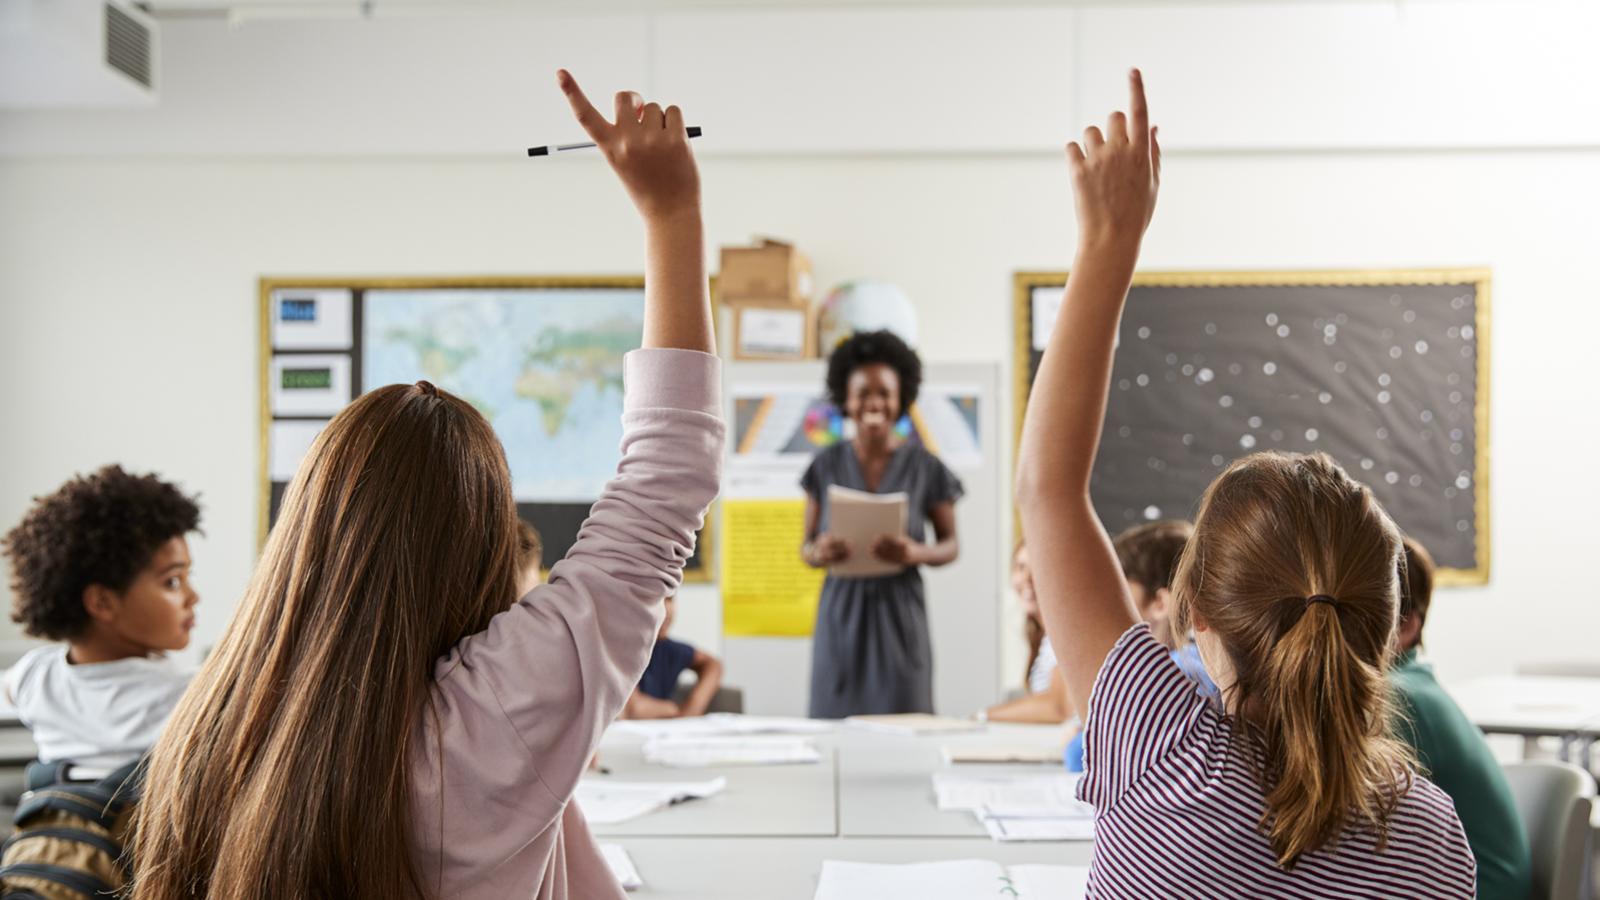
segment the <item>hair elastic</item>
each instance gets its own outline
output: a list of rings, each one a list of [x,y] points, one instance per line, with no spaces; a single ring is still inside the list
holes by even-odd
[[[1337,609],[1338,603],[1334,597],[1324,594],[1318,594],[1306,598],[1305,603],[1306,610],[1312,605],[1319,603],[1324,603]]]

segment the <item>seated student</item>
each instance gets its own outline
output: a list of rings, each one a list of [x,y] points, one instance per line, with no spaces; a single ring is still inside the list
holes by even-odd
[[[1160,520],[1132,527],[1118,534],[1112,542],[1131,598],[1141,620],[1149,624],[1153,636],[1170,650],[1174,660],[1195,685],[1200,694],[1207,697],[1217,697],[1217,687],[1205,670],[1192,636],[1187,633],[1180,635],[1171,627],[1170,611],[1172,580],[1182,553],[1193,532],[1192,524],[1183,520]]]
[[[525,520],[518,518],[518,534],[517,563],[519,578],[517,591],[519,597],[531,591],[542,582],[542,561],[543,555],[542,538],[536,529]]]
[[[613,169],[644,221],[647,254],[642,345],[625,359],[621,454],[617,469],[548,582],[517,600],[517,516],[505,450],[490,424],[471,404],[426,382],[375,387],[348,404],[320,433],[292,481],[258,567],[231,621],[152,752],[145,794],[135,813],[133,894],[141,899],[281,897],[626,900],[572,796],[605,729],[621,710],[647,663],[665,597],[676,590],[720,480],[725,435],[707,289],[699,180],[682,113],[619,93],[615,123],[598,113],[564,70],[557,77],[580,123]]]
[[[1192,533],[1192,526],[1184,520],[1161,520],[1132,527],[1118,534],[1112,542],[1131,598],[1140,619],[1150,626],[1152,635],[1169,650],[1170,655],[1201,696],[1214,699],[1218,696],[1216,686],[1205,670],[1196,645],[1186,632],[1181,641],[1170,626],[1170,608],[1172,579],[1183,551]],[[1081,729],[1069,742],[1064,757],[1066,768],[1074,773],[1083,771],[1083,733]]]
[[[657,634],[656,642],[643,675],[624,708],[623,719],[656,719],[705,715],[721,684],[723,667],[719,659],[691,645],[670,639],[667,635],[675,616],[675,596],[668,596],[665,602],[665,616]],[[686,669],[694,672],[698,679],[681,706],[675,701],[679,678]]]
[[[42,762],[66,761],[81,769],[110,771],[134,760],[153,746],[189,681],[190,672],[163,654],[187,647],[199,597],[189,583],[191,560],[185,535],[199,529],[199,510],[194,500],[154,475],[133,475],[112,464],[86,477],[74,477],[52,494],[39,498],[3,542],[13,568],[14,618],[32,636],[62,643],[29,651],[5,676],[5,693],[31,732]]]
[[[1067,147],[1076,210],[1078,253],[1029,399],[1018,456],[1016,502],[1035,554],[1032,562],[1042,610],[1075,708],[1086,710],[1086,768],[1077,795],[1095,809],[1095,836],[1089,880],[1092,897],[1473,897],[1474,861],[1448,795],[1416,773],[1407,747],[1391,734],[1392,699],[1385,680],[1398,606],[1395,572],[1401,550],[1398,530],[1370,493],[1326,456],[1260,452],[1233,462],[1207,488],[1173,582],[1171,620],[1177,634],[1194,627],[1201,654],[1224,699],[1220,709],[1201,697],[1138,615],[1092,498],[1092,472],[1104,421],[1118,325],[1156,199],[1161,159],[1138,71],[1131,73],[1132,107]]]
[[[978,719],[987,721],[1056,724],[1064,722],[1073,716],[1067,701],[1065,685],[1056,664],[1056,659],[1039,614],[1037,599],[1028,560],[1027,543],[1019,543],[1013,555],[1010,584],[1017,595],[1025,617],[1025,627],[1030,653],[1024,684],[1026,695],[991,707],[978,715]]]
[[[1397,721],[1399,734],[1412,746],[1430,778],[1453,799],[1477,864],[1477,895],[1480,900],[1527,900],[1532,890],[1530,851],[1511,789],[1478,728],[1473,725],[1435,679],[1431,665],[1419,659],[1423,628],[1430,604],[1434,573],[1433,559],[1419,543],[1406,536],[1400,582],[1400,618],[1396,642],[1399,658],[1389,677],[1400,705]]]

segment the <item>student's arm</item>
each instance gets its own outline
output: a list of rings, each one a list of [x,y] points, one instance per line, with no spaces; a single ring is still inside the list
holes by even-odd
[[[651,696],[636,687],[627,701],[621,719],[659,719],[674,718],[684,714],[678,705],[670,700],[666,700]]]
[[[1131,73],[1131,117],[1113,112],[1105,136],[1094,126],[1085,130],[1083,145],[1069,143],[1067,152],[1074,190],[1079,235],[1077,252],[1063,302],[1031,392],[1019,452],[1016,501],[1033,556],[1034,579],[1048,633],[1061,638],[1057,651],[1068,694],[1075,708],[1088,711],[1089,695],[1101,664],[1121,634],[1138,621],[1112,545],[1092,506],[1088,487],[1102,428],[1116,332],[1144,233],[1153,212],[1159,177],[1159,150],[1149,125],[1141,77]]]
[[[487,630],[462,640],[436,667],[435,690],[416,747],[413,770],[425,798],[434,789],[451,828],[445,885],[490,869],[546,829],[565,807],[606,727],[622,710],[646,666],[660,625],[664,597],[678,588],[708,506],[718,491],[726,430],[720,417],[720,366],[711,349],[694,169],[678,114],[646,106],[642,120],[631,119],[632,96],[620,94],[621,122],[604,122],[563,71],[561,81],[578,115],[635,201],[649,231],[644,349],[628,354],[624,363],[623,435],[616,473],[592,508],[570,552],[552,568],[549,580],[492,620]],[[448,786],[428,787],[443,776]]]
[[[646,290],[643,347],[684,349],[715,353],[706,274],[698,173],[680,109],[673,105],[663,110],[657,103],[642,104],[640,96],[626,91],[615,95],[615,122],[608,121],[590,102],[570,74],[562,69],[557,76],[577,119],[611,165],[642,217],[646,231]]]
[[[990,721],[1059,724],[1072,717],[1072,707],[1067,695],[1066,684],[1059,666],[1052,671],[1050,683],[1046,690],[1009,701],[990,708],[985,717]]]
[[[681,708],[681,716],[701,716],[705,714],[721,685],[723,672],[723,665],[720,660],[696,647],[689,668],[696,673],[697,682],[686,698]]]
[[[943,501],[931,507],[928,513],[935,535],[935,542],[931,544],[913,540],[904,535],[882,535],[873,542],[872,551],[876,558],[903,566],[924,566],[939,567],[955,561],[959,554],[959,541],[957,536],[953,501]]]

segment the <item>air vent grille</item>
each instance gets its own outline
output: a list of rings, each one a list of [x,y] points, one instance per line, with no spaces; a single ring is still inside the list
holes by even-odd
[[[108,65],[147,88],[152,87],[151,76],[151,36],[148,27],[112,3],[106,3],[104,7],[106,44],[105,58]]]

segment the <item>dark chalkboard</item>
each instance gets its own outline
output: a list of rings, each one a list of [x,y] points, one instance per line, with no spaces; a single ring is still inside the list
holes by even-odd
[[[1157,273],[1137,275],[1122,320],[1105,427],[1093,476],[1096,510],[1111,533],[1152,518],[1192,517],[1204,489],[1229,461],[1248,452],[1271,449],[1327,452],[1371,488],[1401,528],[1423,543],[1437,559],[1442,584],[1485,584],[1489,570],[1488,483],[1488,372],[1489,274],[1481,270],[1359,272]],[[1017,425],[1020,432],[1023,411],[1067,274],[1019,273],[1015,278]]]

